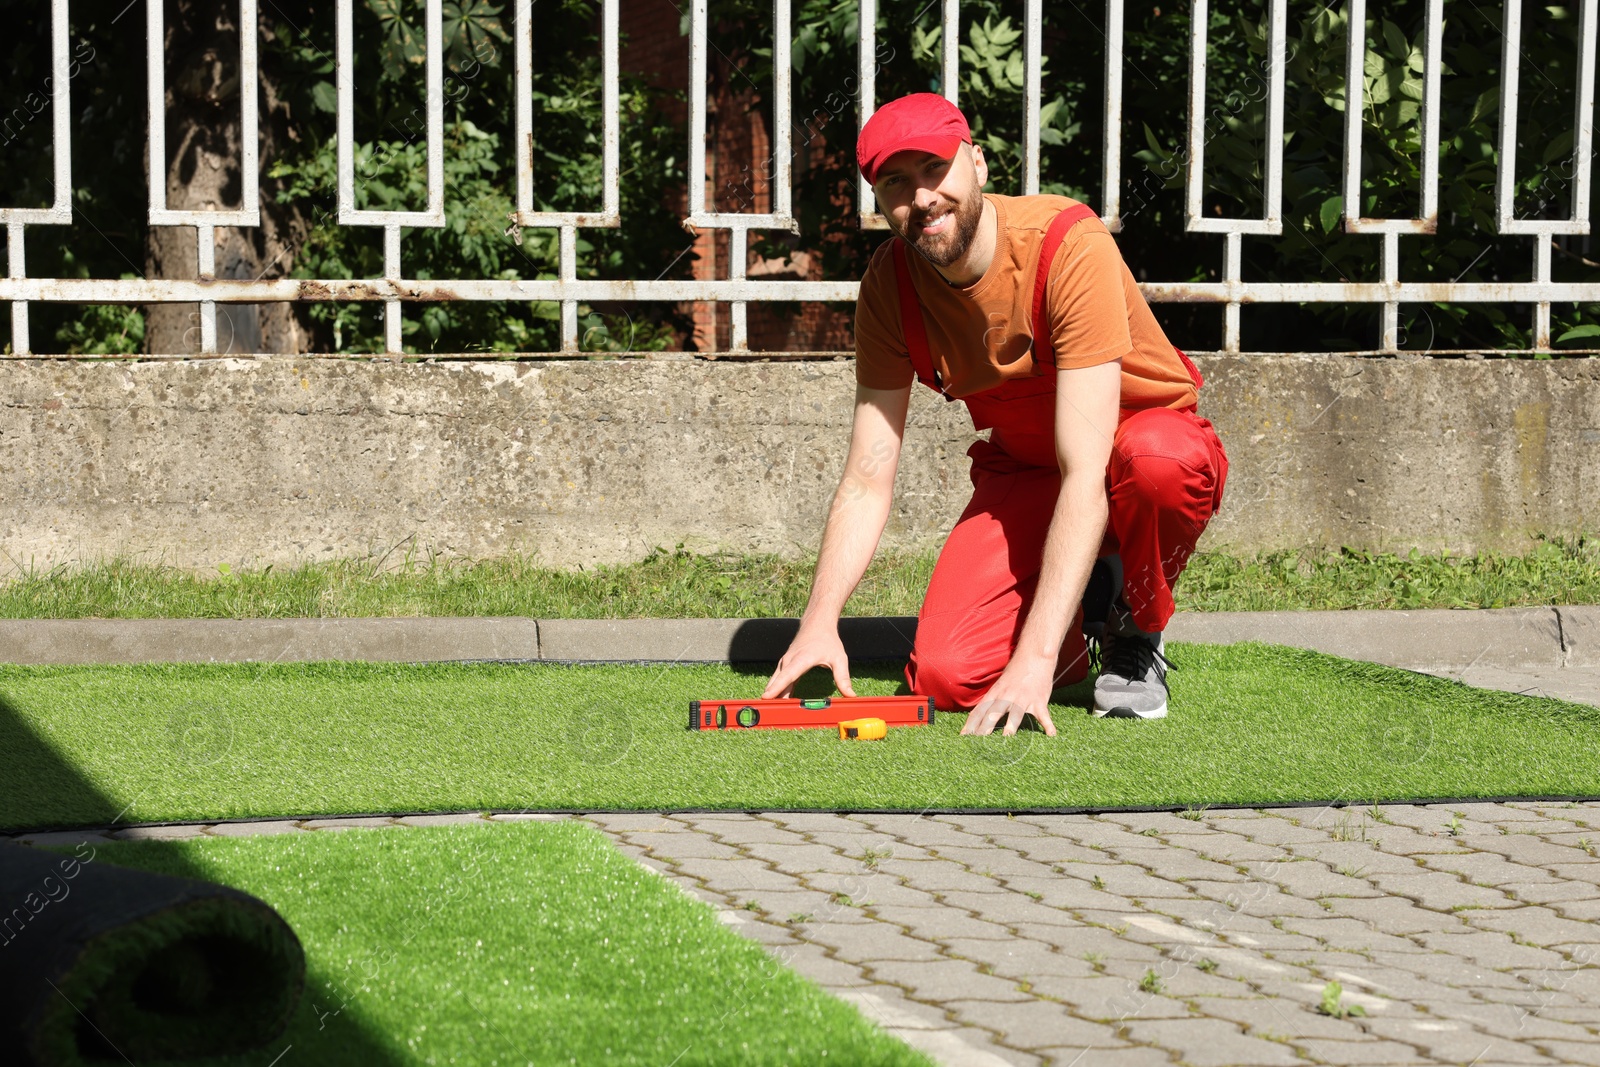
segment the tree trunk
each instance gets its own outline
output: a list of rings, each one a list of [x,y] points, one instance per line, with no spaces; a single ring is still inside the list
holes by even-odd
[[[229,210],[242,206],[242,173],[238,6],[224,0],[168,0],[164,41],[167,159],[154,161],[146,173],[164,178],[169,210]],[[287,276],[310,222],[301,210],[271,203],[272,182],[261,181],[261,225],[247,228],[221,228],[216,232],[215,266],[218,279],[255,279]],[[307,351],[311,333],[293,304],[217,305],[217,352],[240,354]],[[145,351],[152,354],[189,354],[200,352],[199,305],[160,304],[147,306]],[[197,232],[193,227],[151,226],[146,239],[146,273],[150,278],[193,279],[198,276]],[[288,113],[278,92],[267,49],[259,48],[259,86],[244,86],[245,91],[259,91],[259,157],[264,167],[288,140]],[[271,24],[263,22],[261,32],[271,34]]]

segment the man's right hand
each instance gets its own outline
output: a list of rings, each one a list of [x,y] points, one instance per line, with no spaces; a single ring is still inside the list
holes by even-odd
[[[831,625],[821,624],[809,626],[804,623],[781,660],[762,695],[763,699],[791,697],[795,683],[809,670],[818,666],[828,666],[841,695],[855,697],[848,670],[848,657],[838,633],[836,623]]]

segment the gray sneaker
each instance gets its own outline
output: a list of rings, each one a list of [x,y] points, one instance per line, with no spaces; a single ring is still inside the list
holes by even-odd
[[[1114,611],[1113,620],[1106,630],[1101,660],[1102,668],[1094,684],[1094,704],[1091,713],[1097,717],[1160,719],[1167,715],[1168,691],[1165,679],[1170,663],[1164,656],[1164,641],[1161,633],[1146,634],[1130,626],[1118,628]]]

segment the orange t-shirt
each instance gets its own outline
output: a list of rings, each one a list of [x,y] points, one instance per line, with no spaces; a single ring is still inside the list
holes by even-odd
[[[994,387],[1007,380],[1033,374],[1031,319],[1035,278],[1043,236],[1055,215],[1078,202],[1061,196],[1012,197],[985,193],[997,212],[998,231],[993,259],[983,277],[966,289],[952,286],[913,249],[906,257],[919,299],[933,361],[950,396],[962,398]],[[1121,407],[1125,413],[1152,407],[1182,408],[1195,404],[1198,390],[1148,307],[1108,230],[1097,217],[1077,221],[1067,232],[1053,260],[1046,304],[1057,368],[1083,368],[1122,358]],[[899,296],[889,240],[876,249],[860,287],[855,324],[857,382],[869,388],[900,389],[915,380],[901,325]]]

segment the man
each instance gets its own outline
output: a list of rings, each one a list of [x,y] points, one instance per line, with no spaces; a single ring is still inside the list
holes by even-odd
[[[1159,719],[1168,709],[1162,633],[1174,609],[1171,590],[1222,495],[1228,461],[1211,424],[1195,413],[1201,377],[1163,335],[1099,217],[1067,197],[984,195],[987,165],[960,111],[937,94],[902,97],[878,110],[860,133],[856,157],[895,236],[876,251],[861,285],[855,325],[857,394],[847,464],[825,529],[813,585],[799,631],[767,686],[766,697],[787,695],[807,669],[827,665],[842,693],[853,695],[837,624],[843,606],[870,562],[888,517],[911,389],[919,378],[969,407],[976,428],[993,430],[969,449],[974,494],[940,554],[922,609],[906,680],[943,709],[970,709],[962,733],[987,734],[1003,721],[1007,736],[1029,715],[1054,736],[1047,705],[1052,689],[1088,676],[1082,602],[1092,605],[1088,628],[1103,641],[1093,714]]]

